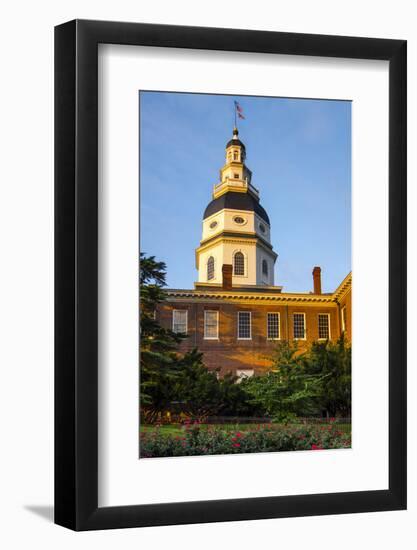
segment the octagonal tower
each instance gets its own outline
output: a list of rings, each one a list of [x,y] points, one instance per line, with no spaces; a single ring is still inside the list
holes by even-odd
[[[233,129],[233,138],[226,144],[226,161],[220,172],[220,182],[213,186],[213,199],[205,210],[203,218],[203,230],[200,245],[196,250],[196,266],[198,270],[198,283],[218,285],[222,283],[222,265],[233,265],[232,278],[232,286],[274,286],[274,267],[277,257],[271,244],[270,221],[267,213],[260,203],[259,192],[251,183],[252,173],[245,164],[246,156],[245,145],[239,140],[237,127]]]

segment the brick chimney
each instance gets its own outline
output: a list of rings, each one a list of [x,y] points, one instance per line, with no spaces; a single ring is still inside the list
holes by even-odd
[[[317,266],[316,267],[315,266],[312,273],[313,275],[314,294],[320,294],[322,293],[321,288],[321,268]]]
[[[230,264],[223,264],[222,267],[222,288],[225,290],[231,290],[232,288],[232,280],[233,266]]]

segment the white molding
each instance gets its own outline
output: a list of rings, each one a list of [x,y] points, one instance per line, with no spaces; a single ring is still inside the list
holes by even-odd
[[[207,282],[216,280],[216,259],[214,255],[212,254],[209,256],[208,256],[205,267],[206,267],[206,277]],[[213,260],[213,277],[209,279],[208,274],[208,263],[210,259],[211,257]]]
[[[241,300],[247,303],[260,302],[281,302],[281,306],[290,305],[294,302],[304,305],[323,307],[323,303],[328,307],[332,307],[337,308],[337,303],[332,296],[318,295],[309,294],[303,295],[290,295],[286,293],[269,294],[259,293],[246,294],[237,288],[232,291],[222,291],[220,285],[218,291],[182,290],[183,289],[173,290],[166,290],[166,294],[168,295],[170,300],[184,301],[206,299],[213,301],[234,301]]]
[[[247,215],[237,214],[235,215],[233,215],[232,220],[234,224],[238,227],[242,227],[248,224],[248,219],[249,219]],[[241,218],[244,220],[243,223],[239,223],[234,220],[237,218]]]
[[[343,312],[347,310],[347,306],[345,304],[341,309],[340,313],[341,319],[341,332],[344,333],[346,332],[346,320],[343,315]]]
[[[248,276],[248,255],[243,250],[239,249],[235,249],[232,254],[232,277],[247,278]],[[237,253],[241,253],[243,255],[244,259],[244,273],[243,275],[239,275],[235,274],[235,256]]]

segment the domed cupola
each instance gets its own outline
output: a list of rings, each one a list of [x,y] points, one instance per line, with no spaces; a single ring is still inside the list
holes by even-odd
[[[246,156],[246,151],[245,146],[240,140],[238,136],[239,134],[238,129],[235,127],[233,131],[233,136],[231,140],[227,143],[226,148],[226,154],[228,154],[228,150],[229,148],[240,147],[242,154],[242,161],[244,161]]]
[[[226,161],[220,172],[220,182],[214,185],[212,201],[208,204],[203,217],[203,233],[200,245],[196,251],[196,263],[199,274],[199,283],[220,284],[222,277],[222,265],[228,264],[233,266],[233,286],[260,285],[274,286],[274,265],[278,255],[273,251],[270,239],[270,221],[266,211],[260,204],[259,191],[252,184],[252,173],[246,165],[246,147],[239,138],[238,130],[235,126],[232,139],[226,144]]]

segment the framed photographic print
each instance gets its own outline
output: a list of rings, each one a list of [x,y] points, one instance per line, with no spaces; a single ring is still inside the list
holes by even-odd
[[[84,530],[392,510],[406,508],[406,41],[92,21],[71,21],[55,28],[56,283],[55,444],[55,522],[75,530]]]

